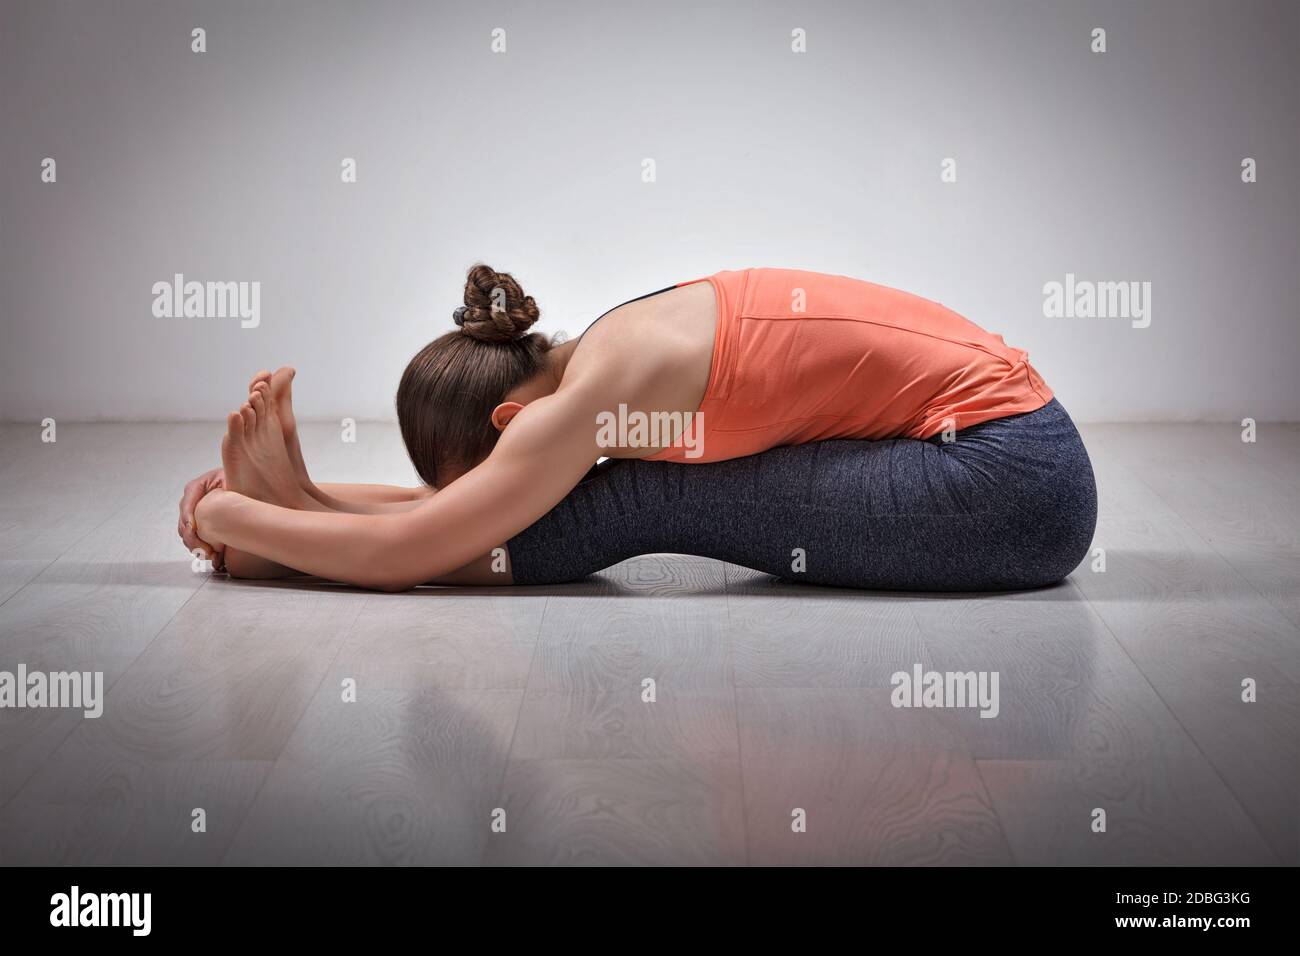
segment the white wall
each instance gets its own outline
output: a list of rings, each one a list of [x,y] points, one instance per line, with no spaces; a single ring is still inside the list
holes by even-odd
[[[297,364],[299,412],[306,417],[391,418],[393,388],[409,354],[449,326],[466,267],[478,258],[515,273],[543,308],[545,329],[578,332],[603,309],[648,290],[722,269],[767,264],[855,275],[934,297],[1023,348],[1079,420],[1300,419],[1300,186],[1300,5],[1289,2],[832,2],[489,3],[3,2],[0,8],[0,416],[9,419],[216,419],[242,398],[247,378],[262,365]],[[245,330],[235,320],[154,318],[151,286],[178,271],[195,280],[261,281],[261,326]],[[1043,284],[1069,272],[1088,279],[1152,282],[1152,324],[1043,317]],[[340,160],[358,159],[359,183],[340,183]],[[1108,30],[1108,53],[1089,52],[1091,27]],[[208,53],[190,52],[190,28],[207,29]],[[1242,184],[1238,164],[1257,158],[1259,183]],[[508,53],[490,53],[491,28],[506,28]],[[942,158],[957,159],[958,183],[939,182]],[[40,162],[55,157],[58,183],[40,182]],[[808,53],[791,53],[790,31],[806,29]],[[658,182],[640,181],[644,157],[657,161]]]

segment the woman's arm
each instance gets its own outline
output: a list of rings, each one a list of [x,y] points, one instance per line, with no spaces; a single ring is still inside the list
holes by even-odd
[[[415,488],[376,484],[348,484],[328,483],[314,486],[330,497],[333,503],[320,502],[335,510],[362,513],[409,510],[433,493],[433,489],[422,486]],[[204,551],[219,567],[222,559],[221,551],[215,551],[194,533],[194,513],[199,500],[212,490],[224,488],[224,471],[220,468],[214,468],[185,484],[179,507],[178,533],[187,549],[192,553],[196,550]],[[256,576],[271,576],[268,572]]]
[[[284,577],[301,573],[295,570],[251,553],[234,549],[217,548],[199,538],[195,531],[194,513],[199,500],[207,493],[224,487],[224,470],[216,467],[186,484],[179,506],[178,532],[188,552],[206,555],[216,570],[226,570],[235,577],[264,579]],[[412,488],[373,484],[325,484],[337,510],[359,513],[375,513],[410,510],[434,491],[426,487]]]
[[[412,488],[401,486],[378,484],[332,483],[315,483],[316,487],[332,497],[352,503],[364,503],[369,504],[420,501],[432,493],[432,489],[423,486]]]
[[[335,511],[358,514],[377,514],[410,511],[435,491],[426,487],[411,488],[374,484],[355,484],[313,483],[308,493],[324,506]]]
[[[315,575],[380,590],[403,590],[458,570],[518,533],[551,509],[576,485],[602,451],[596,444],[596,417],[609,403],[600,398],[604,388],[574,386],[528,404],[512,421],[487,460],[405,513],[351,514],[297,511],[281,508],[225,491],[213,491],[200,500],[196,513],[199,536],[212,544],[250,551],[272,561]]]

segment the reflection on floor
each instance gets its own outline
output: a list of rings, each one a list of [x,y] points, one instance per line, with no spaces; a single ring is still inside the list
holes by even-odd
[[[1300,427],[1263,425],[1252,445],[1233,426],[1135,425],[1084,428],[1100,488],[1099,554],[1052,590],[987,596],[886,594],[803,588],[707,559],[661,555],[637,558],[578,585],[540,589],[425,589],[402,595],[373,594],[325,584],[255,584],[195,572],[175,535],[175,504],[184,481],[215,463],[218,425],[59,425],[55,444],[41,443],[39,426],[0,426],[0,671],[102,670],[107,691],[99,720],[68,709],[0,709],[0,863],[95,863],[1272,864],[1300,862],[1300,502]],[[361,424],[354,444],[326,425],[303,426],[308,463],[321,479],[413,482],[394,426]],[[973,708],[894,708],[891,675],[922,671],[998,673],[998,716],[986,720]]]

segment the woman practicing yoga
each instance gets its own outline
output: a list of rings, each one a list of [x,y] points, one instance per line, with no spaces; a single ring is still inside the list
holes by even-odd
[[[401,433],[424,489],[314,484],[300,453],[290,399],[291,368],[256,376],[244,406],[230,415],[222,450],[223,469],[190,482],[181,503],[181,538],[224,557],[231,574],[256,577],[304,573],[386,591],[427,583],[539,585],[573,580],[640,553],[680,552],[722,559],[795,581],[865,588],[921,590],[992,590],[1037,587],[1059,581],[1077,566],[1089,548],[1096,521],[1096,491],[1089,457],[1069,416],[1022,352],[935,302],[857,279],[782,269],[727,271],[642,296],[605,313],[578,339],[558,344],[528,330],[540,312],[511,276],[479,264],[470,270],[454,330],[431,342],[408,363],[395,398]]]

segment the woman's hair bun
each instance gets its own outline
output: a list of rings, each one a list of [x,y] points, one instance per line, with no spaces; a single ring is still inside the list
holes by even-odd
[[[508,273],[501,273],[482,263],[475,265],[469,270],[464,291],[464,305],[453,311],[453,319],[463,333],[475,339],[490,343],[508,343],[524,337],[533,323],[540,317],[540,311],[533,298],[525,295],[516,280]]]

